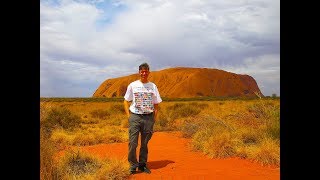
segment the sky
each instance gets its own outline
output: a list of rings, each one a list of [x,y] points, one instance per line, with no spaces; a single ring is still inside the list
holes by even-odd
[[[40,0],[40,97],[91,97],[95,91],[105,80],[138,73],[138,66],[145,61],[150,65],[150,71],[157,71],[173,67],[191,67],[219,69],[238,74],[246,74],[254,78],[263,95],[270,96],[274,94],[280,97],[280,0],[274,0]]]

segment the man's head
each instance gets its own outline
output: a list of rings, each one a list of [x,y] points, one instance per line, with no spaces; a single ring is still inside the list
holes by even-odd
[[[143,69],[148,70],[149,70],[149,65],[146,63],[142,63],[139,67],[139,71]]]
[[[139,67],[139,72],[141,80],[143,83],[148,82],[149,69],[149,65],[146,63],[142,63]]]

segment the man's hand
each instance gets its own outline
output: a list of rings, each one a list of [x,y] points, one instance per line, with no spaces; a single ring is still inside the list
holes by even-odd
[[[124,106],[125,112],[128,118],[130,117],[129,109],[129,105],[128,101],[124,100]]]
[[[156,122],[158,113],[159,108],[158,104],[154,104],[154,119]]]

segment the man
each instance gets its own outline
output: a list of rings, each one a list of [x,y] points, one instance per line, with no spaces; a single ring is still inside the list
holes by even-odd
[[[151,173],[150,169],[147,167],[148,149],[148,143],[152,136],[153,132],[153,127],[157,116],[158,110],[158,105],[162,100],[159,93],[156,85],[148,80],[149,72],[150,74],[149,67],[148,63],[144,63],[139,66],[139,71],[140,79],[130,83],[127,88],[126,92],[124,96],[124,108],[129,120],[129,143],[128,160],[130,164],[130,173],[132,174],[136,172],[136,168],[141,171],[147,173]],[[141,136],[141,140],[139,156],[139,161],[137,160],[136,153],[136,149],[138,144],[139,132]],[[129,106],[129,102],[131,102],[130,108]]]

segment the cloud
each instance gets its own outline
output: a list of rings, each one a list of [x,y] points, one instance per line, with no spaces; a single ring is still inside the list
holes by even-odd
[[[146,61],[150,64],[152,70],[158,70],[170,67],[180,66],[224,68],[238,72],[243,72],[253,76],[265,95],[272,93],[280,94],[280,5],[279,1],[273,0],[231,0],[227,1],[219,0],[184,0],[167,1],[163,0],[150,0],[78,1],[65,0],[61,1],[40,1],[40,38],[41,72],[40,91],[41,96],[72,96],[72,91],[77,92],[77,96],[91,96],[95,90],[106,78],[112,78],[136,73],[138,64]],[[262,69],[264,73],[254,69]]]
[[[269,95],[275,94],[280,95],[280,56],[277,54],[268,54],[270,55],[265,55],[253,58],[251,57],[244,60],[244,65],[220,67],[226,70],[227,71],[236,73],[241,74],[246,74],[252,76],[256,81],[260,89],[264,95]]]

